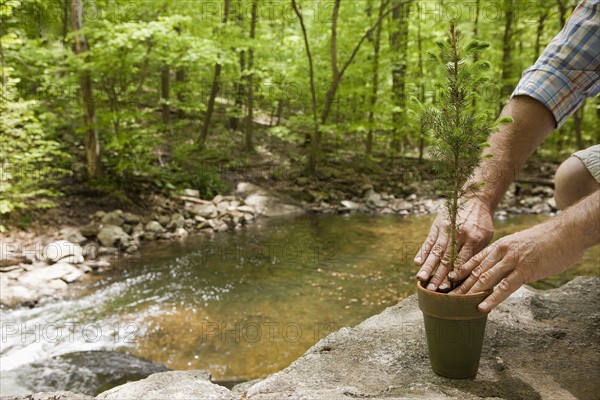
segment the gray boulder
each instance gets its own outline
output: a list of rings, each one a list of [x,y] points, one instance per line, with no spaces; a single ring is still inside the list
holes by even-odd
[[[10,307],[14,307],[20,305],[32,305],[36,303],[41,298],[42,294],[38,291],[33,290],[21,285],[16,285],[8,286],[2,285],[0,291],[0,304]]]
[[[121,215],[121,216],[124,221],[125,222],[129,224],[134,225],[140,222],[141,221],[141,217],[139,215],[127,212],[126,212]]]
[[[76,264],[84,262],[83,251],[82,247],[79,244],[64,240],[48,243],[42,250],[42,260],[49,263],[54,263],[60,261]]]
[[[143,380],[129,383],[111,389],[98,395],[96,399],[131,400],[186,400],[191,399],[214,400],[239,400],[239,396],[235,395],[226,388],[215,384],[211,382],[211,377],[208,371],[199,370],[197,371],[177,371],[165,372],[154,374]]]
[[[99,232],[100,228],[97,224],[93,223],[90,223],[90,224],[80,227],[79,230],[82,235],[87,238],[92,238],[97,236]]]
[[[107,213],[101,218],[101,222],[106,225],[112,225],[119,226],[123,224],[124,220],[122,217],[122,213],[123,214],[121,210],[114,210],[114,211]]]
[[[80,244],[86,241],[86,237],[82,234],[80,230],[74,227],[65,227],[60,230],[59,233],[62,238],[69,242]]]
[[[46,286],[51,281],[57,279],[61,279],[68,283],[74,282],[84,275],[83,271],[70,264],[61,262],[56,264],[49,266],[34,269],[25,273],[18,278],[18,282],[23,285],[35,288]]]
[[[121,227],[114,225],[107,225],[102,227],[98,234],[98,239],[103,246],[108,247],[114,247],[120,244],[130,243],[129,242],[131,238]]]
[[[320,341],[286,369],[263,380],[247,390],[247,399],[260,400],[289,398],[296,399],[350,399],[355,398],[388,399],[597,399],[600,392],[600,314],[597,305],[600,301],[600,279],[580,277],[558,289],[546,291],[537,291],[523,287],[493,311],[489,317],[478,376],[472,380],[454,380],[441,377],[432,372],[430,368],[421,313],[414,295],[370,318],[354,328],[344,328]]]
[[[145,231],[149,232],[156,233],[164,232],[165,230],[163,226],[157,221],[149,221],[145,226]]]
[[[184,228],[186,223],[184,216],[178,213],[176,213],[172,215],[171,214],[170,221],[167,226],[168,229],[173,230],[180,228]]]
[[[186,208],[191,214],[205,218],[213,218],[217,216],[217,208],[212,204],[191,204]]]

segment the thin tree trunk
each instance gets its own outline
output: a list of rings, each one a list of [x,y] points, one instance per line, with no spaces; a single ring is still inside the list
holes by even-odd
[[[253,151],[253,121],[254,99],[253,67],[254,59],[254,55],[253,42],[256,36],[257,12],[258,0],[253,0],[251,15],[251,19],[250,38],[252,43],[248,51],[248,67],[249,71],[248,78],[248,96],[247,113],[245,131],[245,151],[249,152]]]
[[[548,11],[544,9],[544,11],[540,13],[538,20],[537,28],[535,45],[534,50],[534,57],[533,62],[535,63],[540,54],[541,40],[543,33],[545,20],[546,20],[548,15]],[[540,5],[540,7],[545,7],[542,5]]]
[[[371,107],[368,119],[369,126],[366,144],[366,155],[371,157],[373,149],[373,137],[375,109],[378,101],[379,61],[381,30],[382,24],[379,24],[375,32],[375,36],[373,44],[374,46],[373,71],[372,82],[372,90],[370,102]],[[379,12],[378,14],[380,18],[383,13],[384,7],[384,1],[381,0],[380,5]]]
[[[390,40],[390,45],[392,52],[394,58],[392,62],[392,94],[395,111],[392,112],[393,127],[392,142],[392,150],[398,152],[401,150],[401,136],[400,129],[405,128],[405,124],[407,109],[405,94],[408,48],[407,44],[408,32],[408,18],[410,7],[402,7],[400,6],[393,11],[392,18]],[[396,5],[402,5],[402,0],[392,0]]]
[[[291,0],[293,8],[299,20],[301,26],[309,67],[309,75],[313,121],[313,138],[312,143],[316,142],[317,136],[319,132],[319,123],[317,115],[317,104],[314,77],[314,69],[312,56],[308,39],[308,37],[302,14],[295,0]],[[316,170],[316,157],[312,158],[312,149],[309,157],[308,172],[313,174]]]
[[[69,11],[69,0],[63,0],[62,6],[62,29],[63,45],[66,45],[68,38],[67,38],[69,31],[69,24],[70,20]]]
[[[217,95],[219,90],[220,84],[220,78],[222,69],[222,65],[218,61],[215,65],[215,69],[214,74],[209,100],[207,105],[207,109],[204,117],[203,124],[200,136],[199,145],[200,148],[204,148],[208,134],[208,133]],[[224,0],[224,4],[223,25],[226,26],[228,19],[229,12],[230,0]]]
[[[276,126],[279,126],[281,123],[281,121],[283,110],[284,101],[280,99],[279,101],[278,99],[277,114],[277,119]]]
[[[382,14],[375,24],[368,29],[355,46],[351,54],[341,69],[335,69],[340,71],[333,75],[338,78],[332,80],[332,86],[326,95],[324,104],[320,119],[316,119],[309,157],[308,169],[311,173],[316,171],[317,154],[320,148],[320,142],[321,140],[319,128],[319,123],[324,124],[326,123],[341,80],[345,72],[356,56],[361,46],[364,42],[381,23],[385,17],[399,8],[405,3],[400,3]],[[316,100],[314,80],[314,70],[312,61],[312,57],[309,53],[308,37],[301,12],[295,0],[292,0],[292,5],[301,25],[305,44],[309,58],[309,74],[311,82],[311,94],[313,97],[313,112],[316,117],[317,111],[318,113]],[[333,17],[334,21],[339,9],[339,0],[335,0],[334,7]],[[332,44],[330,48],[332,52],[338,48]],[[332,24],[332,31],[334,28],[334,24]],[[386,7],[389,2],[386,0]]]
[[[161,68],[161,97],[162,119],[163,123],[168,127],[171,123],[170,108],[169,104],[170,92],[170,69],[169,65],[163,65]]]
[[[92,80],[88,71],[85,71],[80,74],[81,99],[83,107],[83,119],[85,127],[84,138],[84,145],[86,157],[87,172],[88,178],[96,178],[101,175],[101,171],[99,157],[100,153],[98,135],[96,128],[95,108],[93,98]],[[76,54],[85,54],[88,50],[88,45],[85,36],[79,32],[83,27],[83,7],[82,0],[72,0],[72,21],[73,29],[76,33],[74,37],[75,41],[74,49]]]
[[[582,132],[583,120],[585,101],[574,114],[573,128],[573,132],[576,139],[576,143],[578,150],[584,149],[584,145],[582,137]]]
[[[177,111],[177,118],[181,119],[186,115],[181,105],[185,103],[186,99],[185,92],[185,88],[184,90],[187,75],[185,67],[178,67],[175,73],[175,79],[177,83],[177,98],[179,105]],[[181,27],[176,25],[175,30],[179,36],[181,34]]]
[[[566,24],[567,0],[556,0],[559,11],[559,18],[561,29]]]
[[[479,33],[478,28],[479,30],[479,24],[480,4],[480,0],[476,0],[475,7],[475,14],[473,32],[473,36],[475,40],[478,40]],[[474,115],[476,112],[477,96],[472,96],[472,111]],[[473,56],[474,63],[478,61],[478,53],[476,52]],[[421,57],[421,51],[419,48],[419,57]]]
[[[422,53],[423,55],[422,47],[421,24],[420,19],[417,19],[417,46],[418,56],[419,81],[420,102],[425,103],[424,68],[423,61]],[[422,173],[422,169],[423,157],[425,141],[425,125],[421,121],[419,131],[419,138],[418,161],[420,176],[421,180],[423,178]],[[479,3],[479,0],[476,2]]]
[[[504,0],[505,14],[505,26],[503,38],[502,72],[501,79],[502,88],[498,114],[500,112],[506,100],[510,94],[514,86],[511,80],[513,76],[512,59],[512,51],[513,43],[512,45],[514,15],[513,4],[512,0]]]
[[[153,44],[152,40],[148,39],[145,53],[144,58],[142,65],[140,69],[140,75],[136,91],[136,95],[140,94],[143,88],[147,74],[151,49],[152,51]]]

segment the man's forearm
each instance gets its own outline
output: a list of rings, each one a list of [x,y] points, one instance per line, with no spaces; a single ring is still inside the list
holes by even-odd
[[[492,134],[489,141],[491,146],[484,150],[484,154],[492,154],[491,158],[485,159],[477,169],[469,183],[478,182],[485,182],[485,186],[474,195],[490,212],[494,210],[502,198],[507,189],[517,176],[519,170],[531,154],[555,127],[555,120],[553,114],[542,104],[529,96],[516,96],[510,100],[502,112],[501,117],[510,116],[514,121],[500,128],[498,132]]]
[[[582,249],[586,249],[596,244],[600,243],[600,189],[596,191],[564,210],[557,218],[559,222],[564,228],[564,234],[577,240],[576,246],[581,246]]]

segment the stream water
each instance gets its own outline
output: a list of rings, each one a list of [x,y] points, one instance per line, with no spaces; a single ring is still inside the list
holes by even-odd
[[[344,326],[353,326],[415,292],[413,258],[434,217],[411,217],[354,215],[342,217],[335,215],[304,215],[292,219],[264,220],[233,233],[227,232],[209,237],[194,237],[181,242],[155,243],[146,246],[138,256],[117,262],[110,271],[91,276],[77,287],[69,298],[29,309],[1,310],[2,338],[0,353],[0,396],[22,393],[36,389],[75,389],[94,394],[107,385],[92,376],[87,383],[78,375],[61,376],[57,370],[80,370],[91,364],[90,359],[80,355],[117,353],[127,358],[112,362],[98,361],[107,375],[123,375],[144,359],[175,369],[208,369],[218,381],[237,382],[263,377],[286,367],[320,339]],[[557,287],[577,275],[600,275],[600,247],[596,246],[569,272],[533,284],[538,288]],[[522,216],[496,222],[496,238],[531,226],[548,218],[543,216]],[[120,374],[109,368],[119,368],[126,372]],[[64,383],[78,381],[75,386]]]

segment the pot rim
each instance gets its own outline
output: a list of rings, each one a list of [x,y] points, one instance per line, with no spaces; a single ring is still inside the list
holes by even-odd
[[[492,289],[475,293],[463,294],[455,294],[451,295],[448,293],[441,293],[428,290],[422,286],[421,281],[417,279],[417,288],[422,292],[430,296],[436,296],[441,297],[450,296],[460,298],[471,298],[478,297],[484,294],[491,294]]]

